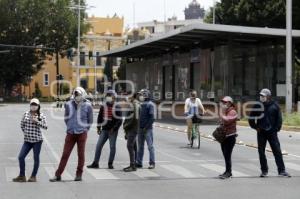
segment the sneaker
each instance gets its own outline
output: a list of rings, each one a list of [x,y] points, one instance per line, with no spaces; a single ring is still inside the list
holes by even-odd
[[[82,176],[76,176],[74,180],[75,181],[82,181]]]
[[[52,178],[48,181],[53,182],[57,182],[61,181],[61,176],[56,176]]]
[[[228,172],[226,172],[218,177],[221,179],[227,179],[232,177],[232,174]]]
[[[28,179],[28,182],[37,182],[37,181],[36,177],[32,176]]]
[[[26,177],[24,176],[19,176],[15,178],[14,177],[13,182],[27,182]]]
[[[87,168],[94,169],[99,169],[99,164],[93,163],[92,164],[87,166]]]
[[[137,170],[135,166],[130,166],[125,168],[122,170],[125,172],[132,172]]]
[[[150,164],[148,168],[149,169],[155,169],[155,164]]]
[[[282,172],[281,173],[280,171],[279,176],[284,177],[291,177],[291,176],[288,172],[284,171]]]
[[[268,177],[268,172],[262,172],[260,175],[261,179],[262,178]]]
[[[108,164],[108,169],[114,169],[114,168],[113,164],[108,163],[110,164]]]
[[[143,166],[139,164],[136,163],[135,166],[137,168],[143,168]]]

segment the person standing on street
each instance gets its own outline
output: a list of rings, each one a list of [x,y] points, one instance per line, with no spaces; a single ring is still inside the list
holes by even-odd
[[[233,150],[236,142],[237,133],[236,124],[238,117],[238,115],[235,109],[234,103],[232,98],[230,96],[226,96],[221,100],[220,119],[220,125],[222,129],[225,134],[225,140],[221,143],[221,147],[223,155],[224,156],[226,169],[224,173],[220,175],[219,176],[220,179],[226,179],[232,177],[232,163],[231,159]]]
[[[70,101],[65,104],[65,123],[67,127],[65,142],[62,156],[60,161],[59,166],[55,173],[55,177],[49,180],[53,182],[61,181],[61,176],[65,169],[67,163],[75,144],[77,144],[78,162],[76,174],[75,181],[82,181],[82,177],[83,169],[85,161],[85,149],[87,137],[88,132],[93,122],[93,109],[90,101],[85,99],[86,93],[84,89],[78,86],[73,93],[73,97]]]
[[[47,129],[47,125],[46,118],[44,114],[40,112],[40,103],[38,99],[35,98],[30,101],[30,110],[25,113],[21,121],[21,128],[23,132],[24,136],[24,142],[21,150],[18,157],[20,170],[19,176],[13,179],[13,182],[26,182],[25,169],[25,159],[29,152],[33,149],[34,167],[31,176],[28,180],[28,182],[36,182],[37,180],[36,178],[38,171],[40,163],[40,153],[42,145],[43,139],[41,129]]]
[[[151,100],[151,92],[146,89],[142,89],[139,93],[139,100],[141,104],[140,107],[139,123],[138,140],[138,153],[136,163],[136,167],[138,168],[142,168],[143,166],[144,146],[145,140],[147,143],[149,154],[149,165],[148,169],[154,169],[155,167],[155,150],[153,144],[154,141],[153,136],[153,125],[155,118],[155,106],[153,102]]]
[[[100,106],[100,108],[98,116],[97,127],[97,131],[99,136],[95,151],[95,155],[92,164],[88,165],[87,168],[94,169],[98,169],[99,167],[99,163],[103,147],[104,147],[105,143],[109,140],[110,148],[110,153],[108,163],[108,168],[110,169],[114,169],[114,168],[113,164],[116,152],[116,145],[118,134],[119,129],[122,124],[122,116],[121,107],[117,105],[116,106],[115,100],[116,102],[116,92],[113,90],[108,90],[105,97],[105,104]]]
[[[272,100],[271,93],[270,89],[262,89],[260,93],[260,103],[256,104],[253,108],[253,110],[250,114],[249,123],[250,127],[256,130],[257,134],[258,150],[261,168],[261,173],[260,177],[268,177],[268,167],[267,160],[265,152],[267,141],[268,141],[272,150],[274,156],[278,171],[279,176],[287,177],[291,177],[289,173],[286,171],[281,150],[280,143],[278,137],[278,133],[281,129],[282,125],[282,116],[280,108],[278,104]],[[263,110],[258,111],[260,107]]]
[[[127,148],[129,153],[130,161],[130,166],[123,169],[126,172],[136,171],[135,162],[136,162],[137,150],[137,146],[136,139],[139,127],[139,107],[140,105],[138,100],[137,99],[137,94],[135,94],[129,99],[129,103],[132,105],[128,107],[129,111],[127,111],[125,120],[123,126],[125,134],[125,139],[127,139]]]

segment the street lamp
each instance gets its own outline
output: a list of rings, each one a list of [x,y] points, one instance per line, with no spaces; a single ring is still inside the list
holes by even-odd
[[[78,28],[77,43],[78,41],[77,48],[77,66],[76,70],[77,86],[80,86],[80,76],[79,72],[80,62],[80,39],[81,33],[80,35],[81,29],[81,25],[80,27],[81,19],[81,10],[85,10],[89,8],[94,8],[94,6],[88,6],[90,7],[84,6],[81,5],[81,0],[79,0],[78,3],[78,5],[69,6],[68,8],[77,10],[78,11],[77,15],[78,13]]]
[[[292,111],[292,0],[286,0],[286,113],[291,113]]]

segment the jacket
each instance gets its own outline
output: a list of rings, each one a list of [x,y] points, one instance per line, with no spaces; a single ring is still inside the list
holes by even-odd
[[[261,110],[253,110],[250,114],[250,118],[248,121],[251,128],[256,129],[254,130],[260,129],[267,132],[278,132],[281,130],[282,124],[282,116],[279,105],[275,102],[274,101],[270,101],[262,104],[262,103],[254,105],[253,109],[258,109],[262,107],[264,108]]]
[[[98,128],[102,128],[102,130],[112,130],[112,128],[114,132],[119,130],[119,129],[122,124],[122,114],[121,107],[119,106],[117,106],[113,103],[105,103],[104,105],[100,105],[100,107],[97,122],[97,126]],[[108,116],[108,114],[112,114],[110,115],[112,116]],[[111,110],[111,113],[110,112]]]
[[[154,103],[149,100],[142,103],[141,102],[140,109],[140,117],[139,125],[140,129],[147,129],[145,130],[153,129],[153,125],[155,118],[155,114]]]
[[[235,135],[237,131],[236,127],[238,118],[238,115],[234,107],[229,107],[231,108],[226,109],[223,114],[221,114],[220,118],[221,122],[221,126],[222,126],[224,131],[227,137],[228,136]]]
[[[138,131],[139,121],[138,119],[139,115],[139,102],[136,100],[134,100],[132,104],[132,109],[130,110],[126,113],[126,118],[123,124],[123,127],[126,134],[129,132],[133,131],[136,132]]]

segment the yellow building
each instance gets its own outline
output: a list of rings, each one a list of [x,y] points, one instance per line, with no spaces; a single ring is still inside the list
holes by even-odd
[[[94,93],[96,90],[101,93],[103,85],[103,73],[106,61],[107,60],[96,56],[101,52],[120,47],[125,44],[124,29],[124,18],[116,15],[112,17],[91,17],[86,20],[91,26],[90,31],[81,37],[80,52],[80,61],[79,65],[80,81],[81,86],[85,88],[89,92]],[[55,56],[47,59],[39,72],[31,78],[31,82],[27,86],[23,86],[22,93],[28,98],[33,97],[37,86],[40,91],[42,96],[46,98],[56,98],[57,87],[56,86],[56,61]],[[77,86],[77,79],[76,75],[77,65],[77,57],[73,57],[74,62],[65,58],[59,60],[59,72],[64,78],[64,86],[70,84],[69,86],[70,90]],[[118,68],[120,60],[114,60],[114,67],[113,65],[114,77]],[[90,58],[89,55],[93,55]]]
[[[121,18],[116,15],[115,16],[103,18],[104,17],[91,17],[86,20],[91,26],[90,30],[82,37],[80,48],[80,64],[79,62],[80,85],[88,91],[88,92],[93,93],[97,92],[99,93],[103,91],[104,81],[103,75],[106,62],[106,58],[101,58],[97,56],[102,52],[121,47],[121,46],[125,45],[124,28],[124,18]],[[76,72],[78,64],[77,62],[77,58],[74,58],[73,69],[73,85],[77,84]],[[115,59],[117,60],[113,60],[113,66],[114,78],[116,78],[115,74],[120,64],[120,59]]]
[[[27,85],[23,87],[23,94],[28,98],[32,98],[30,97],[35,96],[36,90],[37,87],[40,90],[42,97],[50,99],[52,98],[56,98],[57,93],[56,68],[56,61],[55,56],[53,57],[48,57],[44,62],[44,64],[39,72],[31,78],[31,82]],[[59,74],[63,75],[65,81],[68,82],[72,83],[72,68],[70,62],[67,58],[66,58],[61,59],[60,57],[59,62]]]

